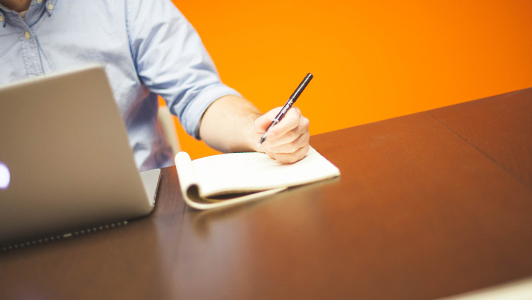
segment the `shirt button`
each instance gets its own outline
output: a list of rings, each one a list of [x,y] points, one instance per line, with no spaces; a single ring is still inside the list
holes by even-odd
[[[0,22],[4,22],[4,16],[2,15],[0,15]]]
[[[24,35],[27,40],[28,38],[28,41],[31,37],[31,35],[27,30]]]
[[[53,10],[54,6],[51,2],[48,6],[48,8],[50,11]]]
[[[43,0],[37,0],[37,3],[40,3],[38,4],[42,3]]]

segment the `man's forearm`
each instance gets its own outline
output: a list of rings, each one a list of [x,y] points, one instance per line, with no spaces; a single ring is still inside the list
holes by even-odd
[[[215,101],[206,111],[202,119],[200,127],[200,137],[206,144],[213,148],[222,152],[255,151],[258,142],[257,135],[254,131],[254,123],[257,118],[261,116],[260,111],[250,102],[240,97],[232,95],[227,95]]]

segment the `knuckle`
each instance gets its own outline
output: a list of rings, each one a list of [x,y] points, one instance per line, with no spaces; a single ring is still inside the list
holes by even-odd
[[[296,131],[292,130],[292,131],[287,132],[285,136],[286,136],[287,144],[290,144],[295,142],[299,136],[299,135]]]
[[[302,158],[309,152],[310,148],[311,147],[307,144],[303,149],[302,153],[302,157],[300,158]]]
[[[296,107],[295,109],[293,109],[289,110],[289,114],[287,114],[287,118],[288,117],[292,120],[299,120],[301,116],[300,112],[299,112]]]
[[[304,117],[302,117],[301,122],[303,128],[308,129],[310,124],[310,120],[308,118]]]
[[[299,118],[302,116],[301,110],[297,107],[293,107],[293,110],[296,116]]]
[[[299,123],[299,122],[292,114],[291,116],[287,116],[283,119],[284,123],[283,124],[285,128],[289,130],[295,128]]]
[[[288,144],[287,144],[283,147],[284,149],[283,153],[287,154],[291,154],[297,151],[300,148],[296,145],[297,144],[293,142]]]

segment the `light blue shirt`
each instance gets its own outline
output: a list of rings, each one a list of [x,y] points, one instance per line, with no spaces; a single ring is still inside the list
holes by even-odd
[[[173,165],[173,155],[157,120],[158,94],[164,98],[171,112],[177,116],[187,132],[199,140],[199,126],[203,113],[214,100],[229,94],[239,95],[236,91],[222,84],[212,61],[193,27],[169,0],[33,0],[24,21],[18,13],[0,5],[0,85],[19,80],[70,69],[92,63],[98,63],[104,66],[127,129],[137,165],[141,171]]]

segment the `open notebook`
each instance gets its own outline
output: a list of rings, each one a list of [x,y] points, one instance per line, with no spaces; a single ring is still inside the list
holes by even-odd
[[[265,154],[256,152],[221,154],[197,159],[192,161],[189,155],[185,152],[180,152],[176,155],[175,160],[182,193],[187,205],[200,210],[222,207],[256,199],[279,192],[293,186],[306,184],[335,177],[340,175],[340,170],[311,147],[307,155],[301,160],[292,164],[282,164],[272,159]]]

